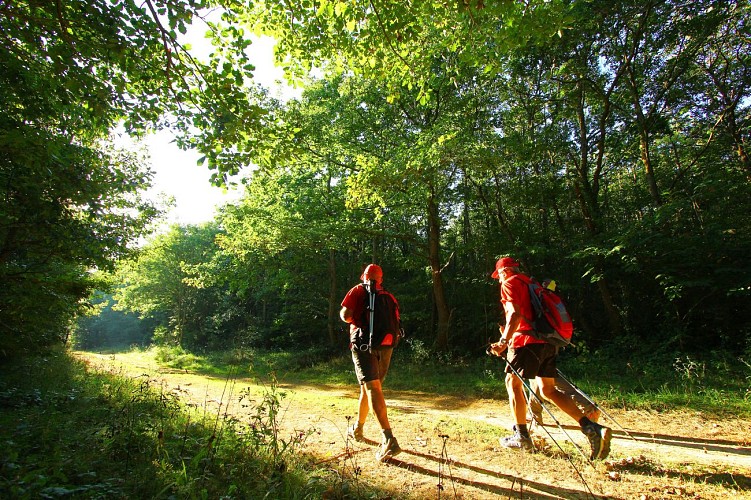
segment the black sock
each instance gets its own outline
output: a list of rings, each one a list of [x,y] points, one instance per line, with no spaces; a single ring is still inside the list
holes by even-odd
[[[585,416],[578,420],[579,425],[583,428],[590,425],[595,424],[590,419]]]
[[[387,440],[393,437],[393,435],[391,429],[383,429],[383,435],[385,440]]]
[[[517,424],[516,427],[517,430],[522,437],[529,437],[529,434],[528,429],[526,424]]]

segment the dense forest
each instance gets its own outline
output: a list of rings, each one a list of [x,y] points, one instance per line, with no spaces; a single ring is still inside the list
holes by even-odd
[[[197,351],[238,348],[338,350],[347,340],[337,311],[344,295],[370,261],[383,266],[386,286],[399,299],[407,336],[416,345],[460,356],[480,355],[489,339],[496,340],[500,311],[497,285],[490,277],[496,257],[512,254],[534,278],[554,278],[574,317],[578,350],[612,349],[627,355],[693,353],[745,358],[751,355],[751,322],[746,315],[751,294],[751,113],[751,10],[747,1],[606,0],[377,2],[314,0],[240,2],[203,0],[71,0],[56,3],[0,0],[0,195],[0,355],[11,358],[74,339],[79,347],[156,343]],[[217,185],[242,177],[245,198],[224,207],[213,222],[151,233],[162,209],[142,198],[152,176],[142,155],[113,146],[117,129],[138,137],[157,129],[171,129],[179,146],[198,151]],[[277,62],[303,90],[301,97],[282,101],[253,81],[251,32],[275,37]],[[194,58],[180,35],[199,22],[206,26],[215,51],[205,61]]]

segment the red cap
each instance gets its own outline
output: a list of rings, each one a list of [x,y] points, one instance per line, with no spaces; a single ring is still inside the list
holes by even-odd
[[[383,277],[383,273],[382,269],[379,265],[375,264],[369,264],[365,269],[361,277],[362,282],[368,279],[372,279],[379,283],[382,282]]]
[[[499,276],[499,270],[503,268],[510,267],[519,267],[520,265],[514,258],[506,256],[508,257],[503,257],[497,260],[495,267],[495,271],[491,275],[492,278],[497,279]]]

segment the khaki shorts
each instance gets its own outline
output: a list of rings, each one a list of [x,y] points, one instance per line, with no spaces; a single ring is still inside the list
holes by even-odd
[[[355,369],[355,373],[360,384],[380,379],[381,383],[385,378],[388,371],[393,349],[384,349],[386,350],[373,351],[372,353],[355,350],[352,351],[352,357]]]

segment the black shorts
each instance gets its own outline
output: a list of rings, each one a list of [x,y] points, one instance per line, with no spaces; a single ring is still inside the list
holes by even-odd
[[[510,366],[514,368],[523,379],[532,379],[536,377],[556,377],[557,373],[556,361],[557,355],[557,348],[548,343],[534,343],[517,349],[513,348],[508,348],[507,360]],[[506,366],[506,373],[513,373],[510,367]]]
[[[352,357],[354,364],[356,376],[360,384],[376,380],[383,381],[387,374],[393,349],[384,349],[386,350],[374,351],[372,353],[355,350],[352,350]]]

